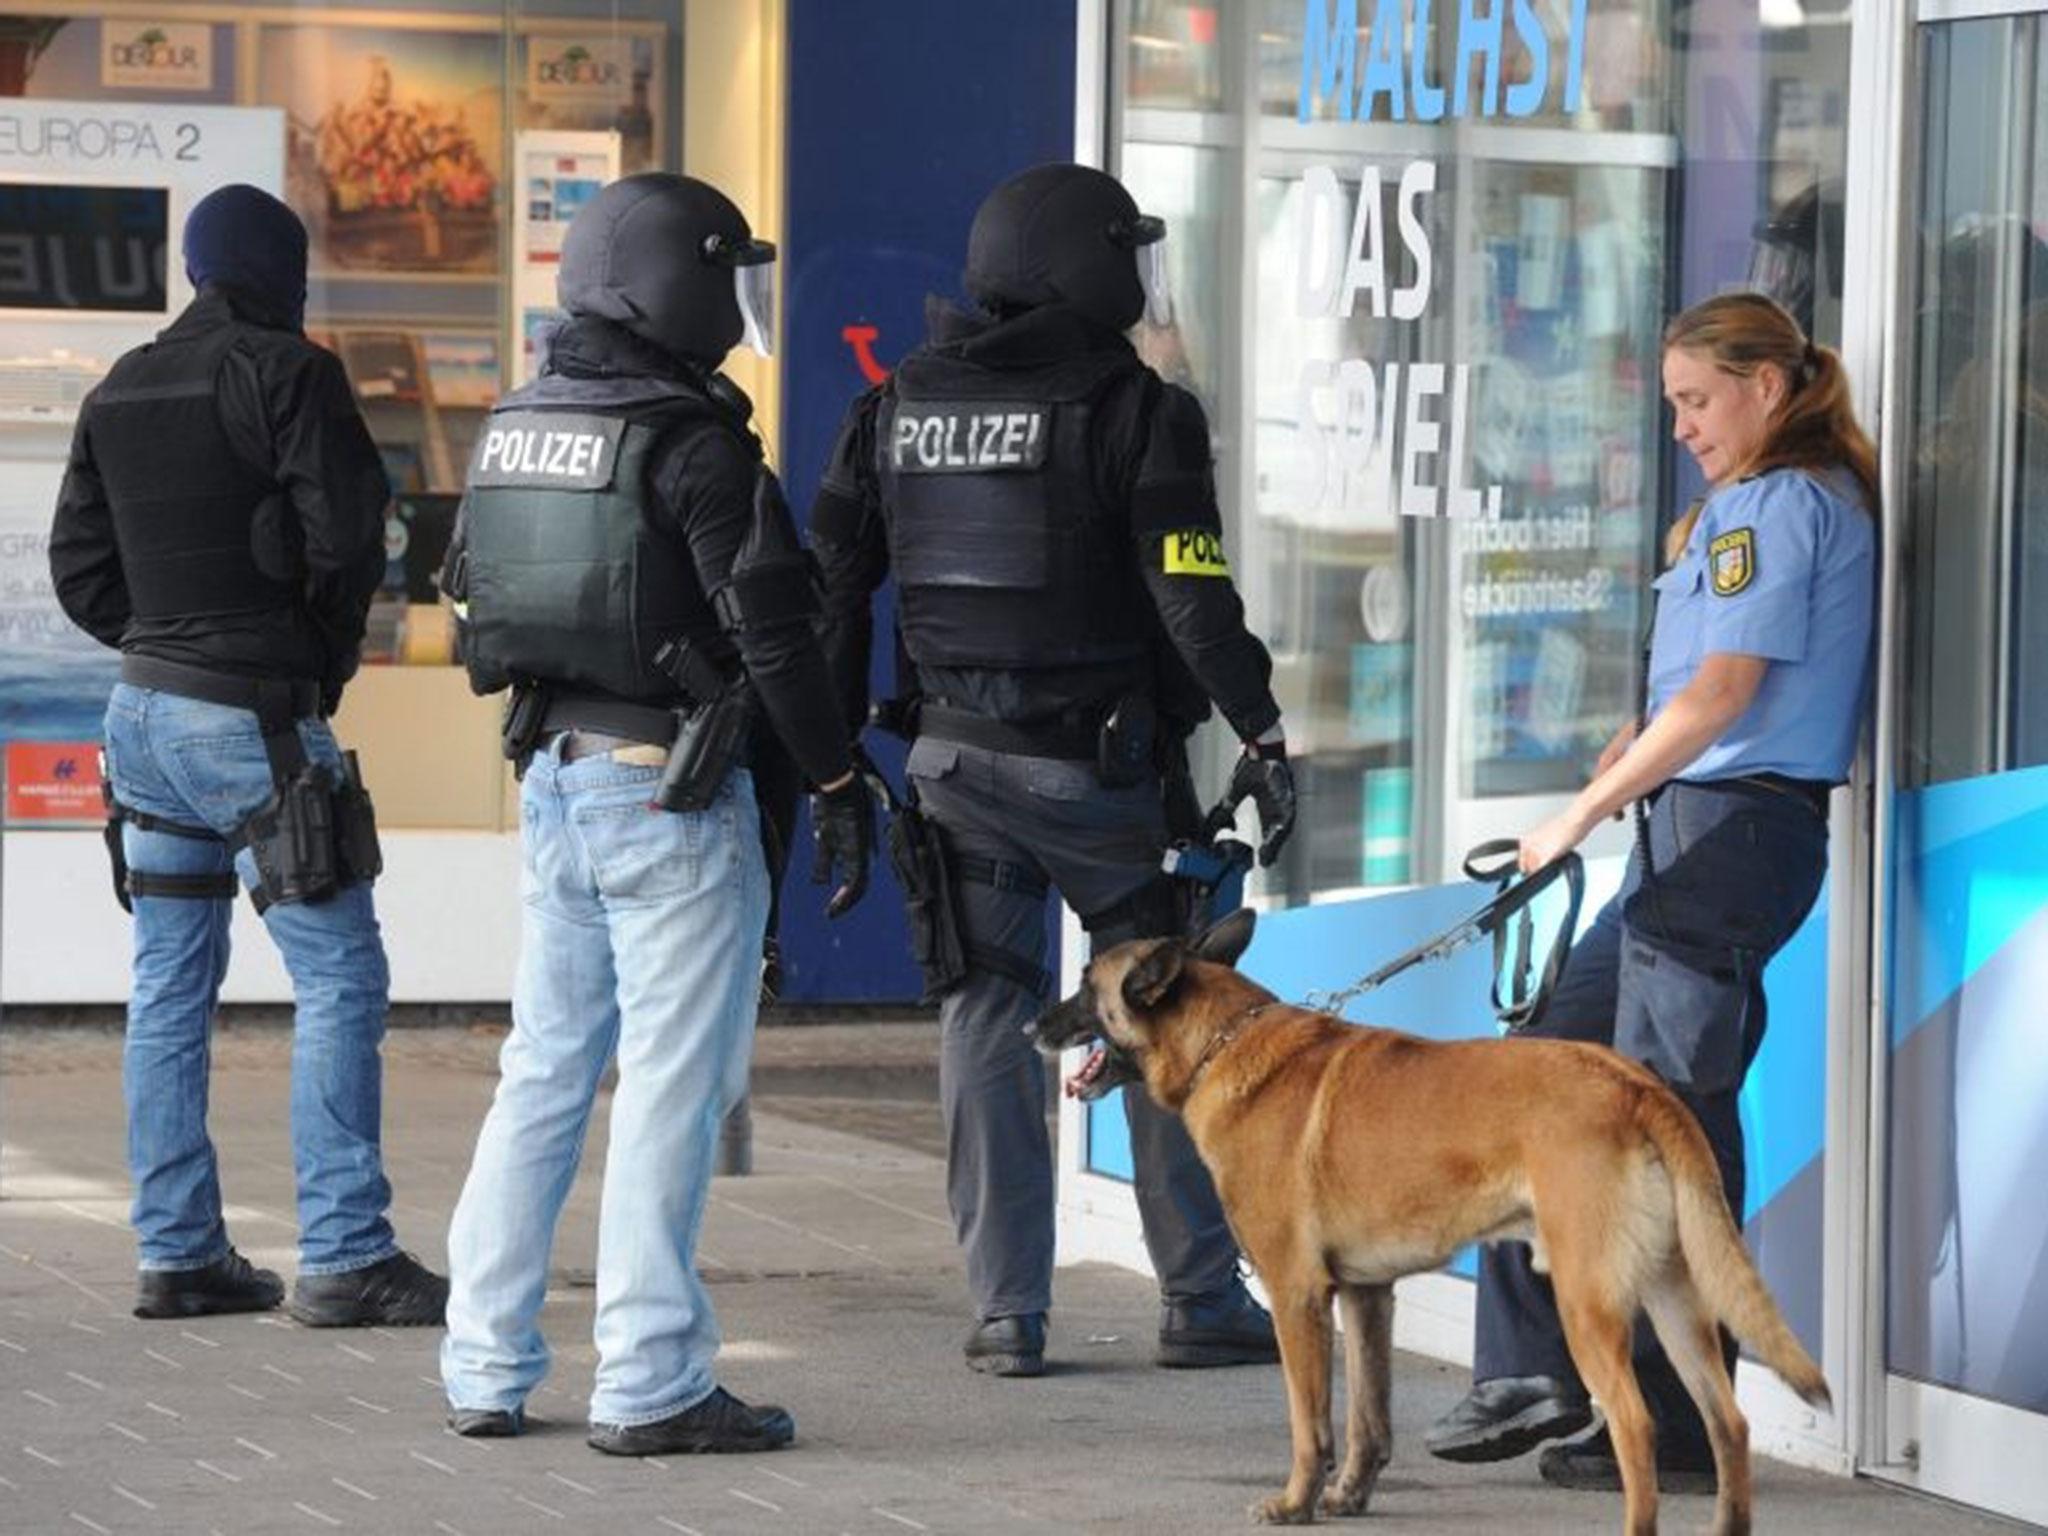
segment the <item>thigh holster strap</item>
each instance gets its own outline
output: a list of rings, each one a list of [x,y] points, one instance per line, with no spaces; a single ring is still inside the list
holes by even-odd
[[[956,854],[948,850],[947,861],[953,880],[1017,894],[1042,902],[1051,888],[1045,875],[1027,865],[968,854]],[[964,956],[970,968],[1003,977],[1039,998],[1048,994],[1052,980],[1050,972],[1024,956],[996,946],[974,943],[970,935],[963,944]]]
[[[114,798],[110,782],[102,778],[102,797],[108,814],[103,836],[110,860],[115,897],[125,911],[131,911],[133,895],[187,899],[232,899],[238,884],[232,871],[215,874],[159,874],[131,870],[127,863],[122,831],[124,823],[140,830],[204,842],[222,843],[226,840],[208,828],[175,822],[127,807]]]
[[[125,887],[130,896],[207,900],[232,900],[240,884],[232,871],[209,874],[157,874],[130,869],[126,874]]]
[[[1091,935],[1120,930],[1124,938],[1167,937],[1182,933],[1186,924],[1183,885],[1172,877],[1163,875],[1145,883],[1111,905],[1082,916],[1083,928]]]
[[[1022,956],[1002,948],[969,942],[963,946],[969,968],[1000,976],[1014,983],[1036,997],[1042,998],[1049,993],[1052,979],[1050,972]]]
[[[1023,864],[963,854],[951,856],[950,861],[956,879],[1043,900],[1049,891],[1049,882],[1043,874]]]

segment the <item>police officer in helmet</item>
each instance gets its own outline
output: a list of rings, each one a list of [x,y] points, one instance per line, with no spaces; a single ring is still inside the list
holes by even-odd
[[[454,1430],[466,1436],[516,1435],[550,1358],[538,1327],[555,1222],[572,1180],[598,1083],[615,1054],[619,1065],[601,1213],[589,1444],[612,1455],[775,1450],[794,1437],[788,1412],[745,1404],[715,1382],[716,1322],[692,1258],[724,1115],[746,1088],[769,894],[750,757],[756,732],[774,731],[814,785],[821,871],[842,876],[827,911],[836,917],[865,888],[872,809],[853,772],[815,631],[814,571],[748,422],[752,404],[717,368],[742,338],[768,351],[773,250],[715,187],[678,175],[646,172],[609,185],[578,214],[564,242],[557,289],[567,317],[548,338],[540,378],[500,400],[481,435],[443,580],[456,600],[473,687],[509,691],[506,750],[521,766],[525,895],[520,966],[498,1088],[450,1229],[452,1295],[441,1367]]]
[[[186,220],[182,254],[197,297],[164,332],[120,358],[81,408],[49,545],[55,592],[69,617],[123,658],[106,717],[107,786],[117,895],[135,919],[134,977],[123,1055],[141,1272],[136,1315],[160,1319],[274,1308],[284,1299],[281,1278],[242,1259],[228,1241],[214,1151],[206,1132],[208,1031],[228,961],[232,896],[246,883],[291,976],[295,1003],[291,1113],[300,1226],[299,1272],[289,1310],[308,1326],[439,1324],[447,1285],[398,1248],[387,1214],[392,1194],[381,1165],[381,1060],[388,973],[370,887],[380,865],[369,801],[326,721],[356,667],[370,601],[383,575],[387,480],[338,360],[304,338],[307,233],[288,206],[252,186],[228,185],[199,200]]]
[[[890,715],[912,742],[907,768],[913,798],[942,846],[965,976],[926,966],[929,989],[942,993],[942,1096],[949,1134],[948,1193],[978,1319],[964,1349],[971,1368],[1005,1377],[1041,1373],[1053,1259],[1053,1183],[1041,1064],[1021,1030],[1045,996],[1044,905],[1050,886],[1080,913],[1095,945],[1185,931],[1185,893],[1160,867],[1170,838],[1198,836],[1202,819],[1186,774],[1185,737],[1216,703],[1246,746],[1216,822],[1247,794],[1256,798],[1269,862],[1292,827],[1294,798],[1266,649],[1248,631],[1222,552],[1207,422],[1197,401],[1141,364],[1126,334],[1146,313],[1167,320],[1161,221],[1143,215],[1120,183],[1096,169],[1054,163],[1009,178],[986,199],[972,225],[964,283],[976,309],[932,303],[929,339],[848,413],[812,515],[813,542],[826,572],[827,645],[849,725],[866,713],[872,591],[893,571],[899,593],[899,699]],[[1157,1359],[1173,1367],[1275,1360],[1271,1321],[1244,1290],[1221,1207],[1182,1127],[1138,1092],[1127,1094],[1140,1212],[1164,1301]]]

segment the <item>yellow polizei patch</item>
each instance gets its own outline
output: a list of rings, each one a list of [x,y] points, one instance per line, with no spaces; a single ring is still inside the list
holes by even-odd
[[[1724,597],[1734,595],[1746,589],[1753,581],[1756,571],[1755,541],[1752,528],[1744,527],[1720,534],[1709,543],[1708,562],[1714,594]]]
[[[1167,532],[1163,539],[1163,569],[1166,574],[1228,578],[1230,571],[1217,534],[1207,529],[1183,529]]]

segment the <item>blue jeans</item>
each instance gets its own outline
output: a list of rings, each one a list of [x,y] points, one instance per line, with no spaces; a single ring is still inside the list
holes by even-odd
[[[500,1056],[500,1081],[448,1234],[451,1282],[441,1376],[455,1408],[515,1410],[546,1375],[550,1356],[538,1325],[557,1219],[574,1178],[599,1081],[616,1051],[618,1067],[601,1204],[594,1335],[599,1357],[589,1413],[593,1423],[648,1424],[690,1406],[711,1392],[718,1333],[709,1298],[693,1266],[723,1116],[747,1086],[768,895],[751,775],[736,770],[707,810],[679,815],[650,806],[658,768],[619,764],[603,754],[563,764],[557,745],[533,757],[522,786],[523,922],[510,1032]]]
[[[368,1266],[398,1251],[386,1214],[391,1197],[380,1154],[382,1038],[388,994],[388,970],[369,886],[358,883],[317,904],[272,905],[263,919],[292,979],[295,1004],[291,1108],[302,1274],[335,1273]],[[140,895],[134,898],[134,963],[124,1056],[129,1156],[142,1269],[202,1268],[228,1252],[215,1153],[206,1129],[210,1025],[229,958],[230,901]],[[225,835],[273,793],[273,777],[254,712],[120,684],[112,694],[104,723],[108,766],[116,798],[132,810]],[[231,868],[226,845],[124,826],[129,868],[153,874],[218,874]],[[341,755],[327,724],[309,718],[297,727],[309,759],[337,769]],[[245,887],[256,883],[253,857],[245,850],[233,864]]]

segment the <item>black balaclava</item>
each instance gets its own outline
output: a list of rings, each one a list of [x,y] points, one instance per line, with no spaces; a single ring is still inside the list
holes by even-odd
[[[1114,236],[1134,225],[1140,211],[1125,187],[1104,172],[1075,164],[1047,164],[1019,173],[1000,184],[983,202],[972,223],[963,282],[970,296],[997,314],[1063,301],[1095,321],[1119,332],[1130,329],[1145,311],[1145,294],[1132,248]]]
[[[705,242],[713,236],[745,244],[752,234],[741,211],[719,190],[699,180],[669,173],[649,172],[628,176],[603,188],[575,217],[564,240],[557,282],[559,304],[571,315],[610,319],[671,355],[715,369],[745,333],[730,268],[706,257]]]
[[[282,201],[250,185],[232,183],[205,196],[192,209],[185,224],[182,250],[187,277],[196,289],[210,282],[229,286],[253,298],[268,318],[287,321],[292,329],[302,328],[307,295],[307,232],[297,215]]]

